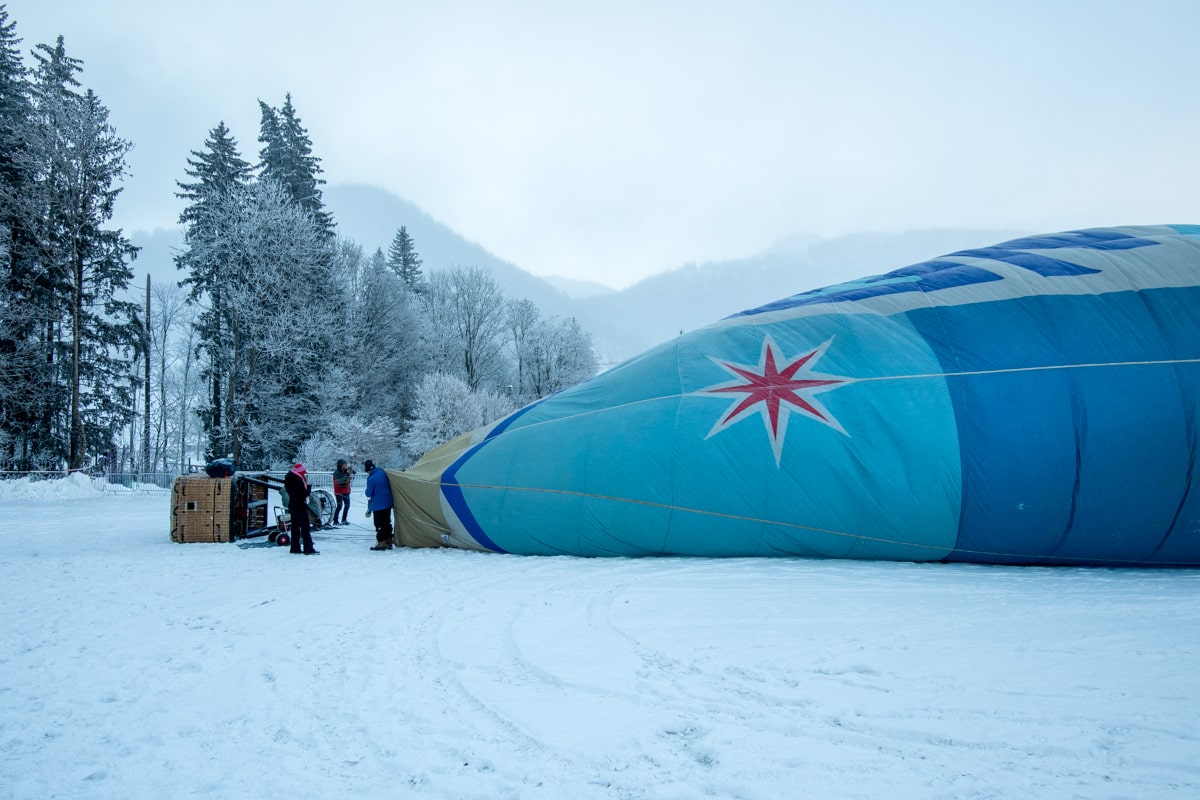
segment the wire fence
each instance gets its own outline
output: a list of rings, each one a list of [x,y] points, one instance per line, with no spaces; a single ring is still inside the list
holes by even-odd
[[[127,493],[152,494],[157,493],[165,494],[170,492],[178,472],[113,472],[91,476],[93,487],[99,490],[114,494]]]

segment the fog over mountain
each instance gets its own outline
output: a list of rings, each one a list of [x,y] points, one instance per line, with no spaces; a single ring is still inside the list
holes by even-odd
[[[889,271],[950,252],[992,244],[1021,235],[1010,231],[927,230],[890,234],[854,234],[827,240],[799,236],[785,240],[763,253],[739,260],[691,264],[656,275],[618,293],[576,301],[577,317],[593,334],[601,353],[619,360],[673,337],[738,312],[805,291]]]
[[[363,184],[328,186],[324,194],[328,209],[333,213],[340,235],[361,245],[366,255],[388,247],[402,225],[412,237],[426,273],[456,266],[477,266],[489,269],[508,298],[532,300],[546,316],[575,317],[592,334],[602,362],[615,363],[680,334],[743,310],[804,291],[888,271],[954,251],[992,244],[1033,231],[940,229],[887,233],[858,233],[827,239],[799,233],[782,239],[766,251],[743,259],[676,266],[617,292],[603,285],[604,275],[595,275],[595,282],[537,277],[489,252],[484,246],[467,240],[408,201],[384,190]],[[147,271],[156,282],[180,280],[171,258],[182,245],[179,229],[133,234],[132,241],[143,249],[134,266],[134,288],[143,287]]]
[[[608,295],[618,291],[610,287],[597,282],[579,280],[557,276],[543,276],[543,280],[573,299],[580,299]]]

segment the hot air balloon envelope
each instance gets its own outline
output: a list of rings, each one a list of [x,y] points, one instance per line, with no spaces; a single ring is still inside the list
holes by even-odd
[[[433,451],[408,471],[390,471],[400,541],[411,546],[452,546],[519,554],[757,556],[794,556],[992,563],[1159,566],[1200,564],[1200,495],[1196,465],[1200,395],[1200,226],[1154,226],[1083,230],[1021,239],[952,254],[879,276],[794,295],[691,332]]]

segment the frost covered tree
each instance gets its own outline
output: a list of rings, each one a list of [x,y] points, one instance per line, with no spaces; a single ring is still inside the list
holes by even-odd
[[[298,452],[297,458],[311,469],[334,469],[339,458],[345,458],[356,470],[360,470],[363,462],[369,458],[381,466],[401,468],[407,464],[407,458],[400,444],[401,440],[397,424],[386,416],[361,417],[356,415],[333,414],[327,418],[325,426],[303,443]]]
[[[525,349],[525,378],[530,396],[524,399],[537,399],[585,381],[596,374],[598,363],[590,334],[585,331],[573,317],[563,320],[552,318],[537,323],[529,333]]]
[[[404,446],[414,458],[455,437],[480,427],[484,422],[479,402],[467,384],[459,377],[443,373],[431,373],[422,379],[416,393],[416,403],[409,427],[402,440]]]
[[[427,308],[435,337],[433,357],[437,369],[461,377],[472,391],[488,385],[497,385],[506,368],[503,352],[505,325],[505,309],[503,293],[491,275],[480,267],[474,266],[468,268],[456,267],[435,273],[431,278],[426,296]]]
[[[367,266],[372,263],[385,264],[385,259],[382,249],[378,248],[369,258],[365,256],[361,245],[351,239],[339,237],[337,244],[335,257],[341,264],[339,270],[346,275],[346,284],[352,304],[357,303],[364,293],[364,283],[367,272]]]
[[[184,248],[176,257],[176,266],[187,273],[181,283],[190,289],[190,300],[204,303],[197,320],[198,350],[203,361],[200,370],[209,387],[206,399],[199,410],[208,441],[206,458],[221,457],[231,453],[232,441],[224,401],[230,355],[227,334],[231,309],[227,286],[236,279],[233,234],[238,221],[237,207],[248,202],[252,168],[239,154],[236,140],[221,121],[209,134],[202,151],[192,151],[185,170],[190,182],[178,182],[178,196],[189,203],[179,217],[184,229]]]
[[[129,263],[138,253],[118,228],[109,228],[131,144],[117,136],[107,109],[91,90],[80,90],[81,62],[67,55],[61,35],[54,46],[38,45],[33,52],[35,62],[31,92],[32,117],[25,131],[27,147],[16,154],[31,182],[21,200],[22,231],[36,255],[38,290],[33,299],[47,366],[41,377],[59,391],[40,411],[40,436],[72,469],[84,466],[90,456],[107,450],[129,419],[134,387],[126,381],[129,363],[141,335],[136,304],[118,299],[133,278]]]
[[[198,368],[197,348],[199,341],[198,330],[195,322],[197,310],[194,305],[188,304],[184,310],[175,335],[167,347],[175,354],[171,358],[172,365],[166,376],[167,387],[165,393],[169,400],[169,408],[173,416],[168,426],[172,439],[172,445],[169,449],[177,460],[178,467],[182,472],[192,452],[199,454],[204,452],[203,427],[194,424],[197,417],[196,410],[203,403],[206,387]]]
[[[334,349],[334,318],[329,309],[329,293],[337,287],[330,274],[331,257],[326,239],[307,212],[291,203],[282,187],[270,180],[256,183],[246,208],[233,210],[241,215],[235,236],[238,277],[228,288],[232,307],[230,337],[232,371],[227,385],[226,404],[230,410],[232,453],[238,463],[266,465],[288,460],[332,399],[325,384],[325,366]]]
[[[289,92],[281,109],[276,109],[260,100],[261,119],[259,140],[263,145],[260,154],[259,177],[277,182],[296,205],[310,215],[321,236],[330,238],[336,233],[332,215],[324,208],[321,187],[326,181],[318,177],[322,171],[319,159],[313,155],[312,143],[295,110]]]
[[[168,396],[169,374],[175,366],[172,342],[182,315],[190,311],[180,288],[175,284],[153,286],[149,329],[152,372],[151,437],[150,469],[168,469],[171,459],[167,452],[174,438],[171,434],[170,427],[175,419],[171,406],[176,398]]]
[[[514,362],[513,396],[519,402],[526,403],[581,382],[593,376],[598,368],[598,361],[590,336],[573,317],[563,321],[556,318],[542,319],[536,305],[527,300],[508,302],[506,310],[507,331]]]
[[[335,336],[346,307],[343,282],[336,278],[330,244],[308,213],[293,203],[286,190],[271,179],[254,182],[245,194],[232,193],[211,205],[211,220],[224,234],[218,241],[203,236],[189,241],[190,256],[198,263],[208,263],[216,257],[229,259],[224,279],[211,290],[220,292],[224,306],[222,338],[208,352],[222,361],[216,371],[224,378],[220,389],[221,431],[228,431],[229,452],[238,464],[265,466],[289,459],[330,405],[343,398],[339,389],[326,384],[330,359],[336,350]],[[205,252],[205,246],[216,248],[217,253]],[[218,450],[208,455],[225,455]]]
[[[407,232],[406,227],[401,226],[394,238],[388,252],[387,263],[410,291],[421,292],[423,285],[423,276],[421,270],[422,261],[418,255],[413,241]]]
[[[89,89],[75,106],[71,127],[74,155],[65,162],[69,204],[65,216],[67,249],[72,281],[71,338],[71,431],[68,464],[74,469],[85,465],[88,437],[95,434],[97,447],[104,449],[127,417],[130,394],[113,383],[137,346],[142,325],[136,318],[138,305],[118,299],[132,280],[131,263],[138,251],[118,228],[106,227],[113,215],[121,180],[126,173],[125,157],[133,145],[117,136],[109,121],[109,111]]]
[[[506,394],[489,390],[482,390],[474,394],[480,410],[482,424],[487,425],[512,413],[515,409],[513,398]]]
[[[187,173],[194,180],[180,184],[181,196],[190,202],[180,219],[187,227],[184,251],[176,261],[188,271],[193,300],[202,304],[199,329],[204,374],[212,389],[203,414],[209,434],[207,458],[231,454],[239,464],[264,466],[287,461],[333,408],[343,407],[354,400],[354,387],[341,357],[352,311],[352,273],[334,236],[332,217],[322,208],[320,166],[289,97],[281,110],[262,103],[260,176],[255,178],[223,123],[211,132],[204,152],[193,153]]]
[[[514,410],[510,398],[489,390],[474,392],[459,377],[442,373],[430,373],[423,378],[417,390],[415,410],[409,421],[409,427],[402,440],[404,446],[414,459],[443,443],[505,416]]]
[[[507,301],[505,312],[505,322],[513,359],[513,389],[512,393],[515,397],[527,400],[537,398],[531,387],[531,362],[533,358],[531,336],[540,321],[540,312],[535,303],[527,299]]]
[[[153,287],[152,313],[150,319],[151,344],[150,349],[153,373],[151,384],[153,388],[151,416],[152,444],[151,461],[154,469],[169,470],[184,467],[194,412],[203,394],[203,385],[199,379],[194,351],[197,341],[196,317],[198,309],[196,305],[188,302],[187,293],[177,284],[158,284]]]
[[[30,79],[21,57],[15,22],[10,21],[6,9],[0,5],[0,467],[31,468],[37,452],[53,448],[45,416],[52,415],[57,393],[53,379],[52,328],[54,316],[53,288],[41,263],[41,254],[32,230],[38,219],[34,195],[36,187],[36,165],[29,149],[33,112]]]
[[[382,253],[378,251],[371,258],[362,260],[343,356],[354,387],[354,405],[373,415],[381,414],[399,422],[407,416],[412,405],[416,383],[429,361],[429,324],[419,297],[388,267]]]

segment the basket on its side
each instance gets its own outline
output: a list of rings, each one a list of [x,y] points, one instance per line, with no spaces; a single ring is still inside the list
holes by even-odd
[[[233,477],[214,478],[203,475],[188,475],[178,477],[173,484],[171,514],[171,540],[175,542],[230,542],[232,537]]]

